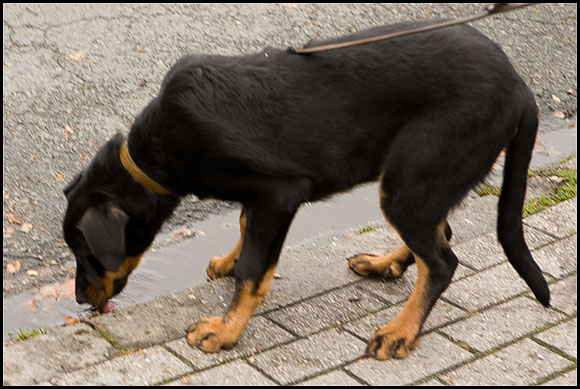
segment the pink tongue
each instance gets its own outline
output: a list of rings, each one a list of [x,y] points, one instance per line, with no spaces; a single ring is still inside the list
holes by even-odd
[[[112,312],[115,308],[115,304],[111,301],[109,299],[101,308],[102,312],[107,313]]]

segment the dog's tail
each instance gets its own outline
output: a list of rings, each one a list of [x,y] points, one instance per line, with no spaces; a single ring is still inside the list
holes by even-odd
[[[528,166],[530,162],[538,128],[538,109],[531,94],[522,112],[516,135],[509,144],[507,149],[502,190],[499,202],[498,227],[498,238],[509,261],[518,273],[525,281],[531,289],[539,302],[545,306],[549,306],[550,296],[549,288],[540,268],[533,259],[524,239],[522,224],[522,209],[525,196]]]

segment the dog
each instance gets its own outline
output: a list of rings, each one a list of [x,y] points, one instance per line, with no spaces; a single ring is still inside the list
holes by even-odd
[[[433,305],[449,284],[458,262],[449,244],[452,233],[446,216],[476,184],[481,182],[502,150],[506,149],[504,177],[498,210],[498,238],[510,262],[543,305],[549,306],[549,288],[524,239],[521,220],[528,168],[538,126],[538,112],[534,97],[499,46],[470,26],[457,26],[374,43],[306,55],[273,48],[245,56],[189,55],[178,61],[168,72],[157,95],[135,119],[127,139],[120,133],[102,147],[88,167],[64,190],[68,204],[63,224],[64,238],[76,257],[76,300],[99,308],[120,292],[165,220],[171,215],[182,196],[192,193],[201,199],[215,198],[242,203],[240,241],[227,255],[212,258],[206,271],[211,279],[235,274],[235,294],[224,316],[204,318],[188,328],[187,343],[209,353],[234,346],[255,309],[266,297],[287,231],[300,204],[320,200],[364,182],[378,180],[381,211],[405,243],[395,252],[385,255],[360,254],[348,260],[351,269],[362,276],[400,277],[412,262],[419,268],[416,286],[400,313],[371,337],[366,353],[378,359],[404,358],[418,345],[421,328]],[[370,37],[426,24],[412,23],[375,28],[336,39],[309,42],[308,47]]]

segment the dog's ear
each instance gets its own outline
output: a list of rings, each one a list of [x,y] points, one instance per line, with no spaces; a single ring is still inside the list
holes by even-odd
[[[77,228],[82,232],[87,242],[92,253],[103,266],[106,270],[114,272],[118,270],[125,257],[125,227],[128,221],[129,217],[122,209],[115,205],[109,204],[101,206],[88,208],[77,224]]]

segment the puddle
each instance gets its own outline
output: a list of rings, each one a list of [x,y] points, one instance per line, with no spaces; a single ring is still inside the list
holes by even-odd
[[[174,246],[148,251],[140,265],[132,274],[124,291],[113,299],[118,310],[137,303],[142,303],[204,282],[207,278],[205,270],[211,257],[227,253],[239,240],[239,209],[222,215],[213,215],[206,220],[192,225],[191,230],[204,232],[193,238],[185,240]],[[383,218],[379,205],[377,183],[358,187],[353,191],[335,196],[327,201],[302,205],[293,222],[285,242],[286,247],[306,239],[333,230],[340,230],[365,224],[369,221]],[[46,328],[63,324],[65,316],[88,316],[88,305],[79,306],[74,299],[74,280],[68,280],[58,285],[51,285],[4,299],[3,306],[3,335],[6,340],[8,332],[14,333],[16,329],[27,329]],[[157,240],[162,241],[168,235],[159,235]]]

